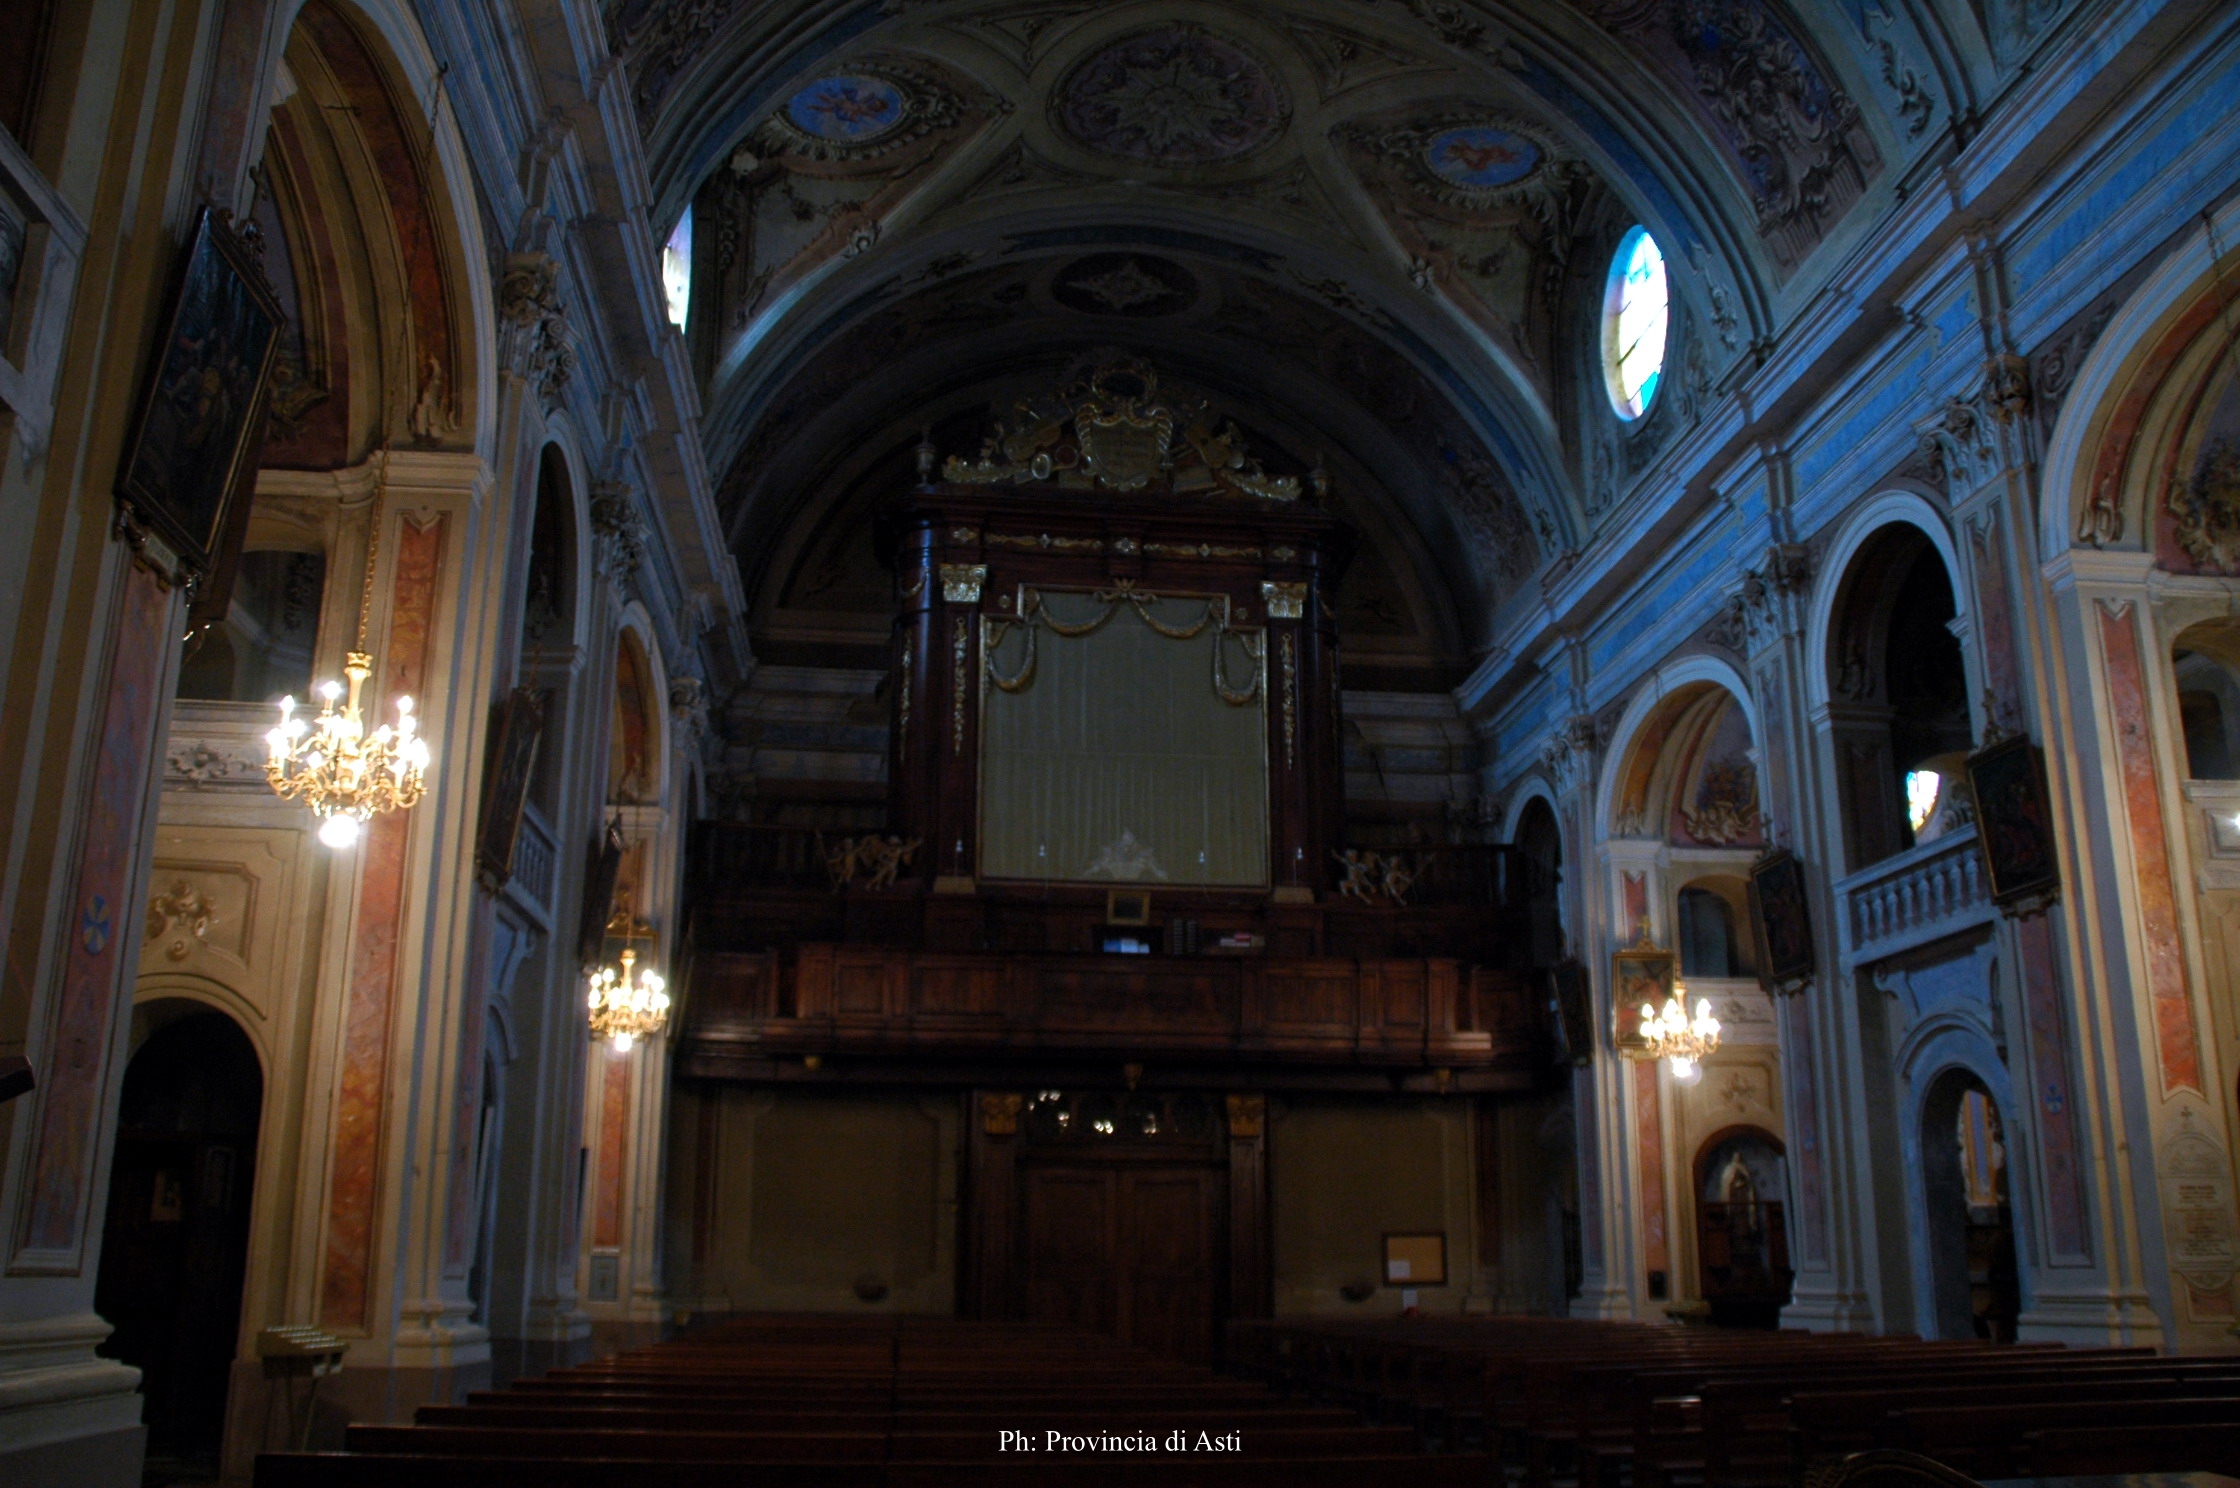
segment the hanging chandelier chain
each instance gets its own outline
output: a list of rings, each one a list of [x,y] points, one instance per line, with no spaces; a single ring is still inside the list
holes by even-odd
[[[354,651],[364,655],[367,651],[367,643],[385,513],[386,485],[390,453],[389,443],[385,440],[382,449],[371,515]]]

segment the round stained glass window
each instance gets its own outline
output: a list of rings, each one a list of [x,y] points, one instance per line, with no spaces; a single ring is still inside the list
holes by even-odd
[[[1658,387],[1665,358],[1669,320],[1668,287],[1664,256],[1647,230],[1636,225],[1621,240],[1611,266],[1606,287],[1602,324],[1603,361],[1607,391],[1618,416],[1629,421],[1641,417],[1648,409]]]

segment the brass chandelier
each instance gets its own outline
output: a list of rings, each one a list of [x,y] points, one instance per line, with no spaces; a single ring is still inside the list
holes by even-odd
[[[626,945],[619,958],[620,966],[602,966],[589,976],[589,1019],[592,1035],[609,1040],[617,1054],[626,1053],[637,1039],[656,1035],[665,1027],[670,1003],[663,978],[651,969],[635,970],[636,951]]]
[[[383,517],[387,460],[386,451],[374,503],[355,648],[345,654],[346,687],[329,679],[317,687],[324,704],[314,720],[298,718],[296,700],[290,695],[279,702],[280,722],[268,734],[267,780],[280,798],[301,801],[322,821],[318,836],[330,848],[345,849],[356,843],[366,822],[380,812],[412,808],[424,794],[430,751],[425,737],[419,734],[410,696],[396,699],[397,723],[367,730],[361,710],[361,692],[373,669],[366,641]]]
[[[1647,1044],[1647,1058],[1667,1060],[1676,1079],[1691,1079],[1697,1072],[1697,1064],[1719,1047],[1721,1025],[1712,1015],[1709,999],[1699,999],[1692,1020],[1687,1013],[1685,985],[1676,982],[1662,1009],[1650,1003],[1642,1004],[1640,1034]]]

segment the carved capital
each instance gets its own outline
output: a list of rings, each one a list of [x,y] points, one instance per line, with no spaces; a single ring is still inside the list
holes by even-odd
[[[1261,588],[1267,617],[1272,620],[1302,620],[1306,614],[1307,584],[1303,581],[1263,581]]]
[[[1025,1098],[1018,1092],[982,1092],[979,1097],[980,1116],[984,1134],[991,1136],[1011,1136],[1017,1133]]]
[[[1559,725],[1541,751],[1541,762],[1561,791],[1591,780],[1596,752],[1600,745],[1601,733],[1592,715],[1578,714],[1571,716]]]
[[[978,603],[987,577],[987,565],[945,563],[939,566],[944,599],[952,603]]]
[[[558,262],[546,253],[528,252],[509,255],[500,281],[497,298],[501,360],[506,369],[532,382],[547,409],[558,401],[574,369],[575,356],[569,341],[567,315],[558,300]]]
[[[1255,1140],[1263,1138],[1265,1133],[1266,1096],[1258,1094],[1230,1094],[1225,1097],[1229,1133],[1232,1139]]]
[[[595,566],[601,575],[619,587],[633,577],[643,563],[649,530],[638,514],[631,487],[622,481],[604,481],[593,484],[588,516],[594,533]]]

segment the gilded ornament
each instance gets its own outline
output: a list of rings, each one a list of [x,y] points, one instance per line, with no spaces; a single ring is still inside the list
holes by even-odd
[[[940,566],[944,599],[951,603],[975,603],[979,601],[988,572],[986,564],[945,564]]]
[[[1305,581],[1263,581],[1261,588],[1268,617],[1275,620],[1302,620],[1305,614],[1307,587]]]

